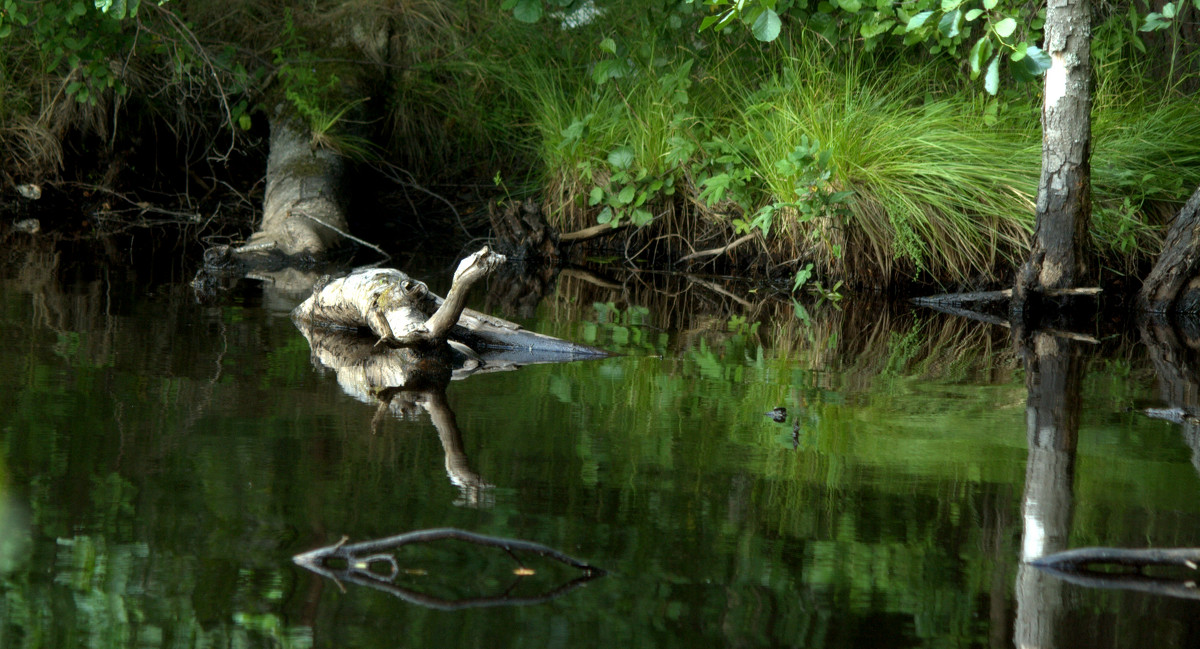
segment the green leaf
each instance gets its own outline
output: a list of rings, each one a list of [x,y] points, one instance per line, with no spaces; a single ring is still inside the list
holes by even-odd
[[[777,13],[773,10],[767,9],[755,20],[752,29],[752,33],[757,40],[764,42],[770,42],[775,40],[779,36],[781,29],[781,22]]]
[[[1171,25],[1170,21],[1164,20],[1162,14],[1158,13],[1151,13],[1146,16],[1144,24],[1138,30],[1142,32],[1147,32],[1165,29]]]
[[[998,5],[998,0],[983,0],[983,5],[985,9],[989,11],[994,9]]]
[[[963,0],[941,0],[941,8],[943,12],[950,12],[958,9],[962,5]]]
[[[999,84],[999,65],[1000,55],[996,55],[989,63],[985,77],[985,90],[991,95],[997,95]]]
[[[602,85],[611,79],[622,78],[626,75],[627,69],[625,62],[620,60],[610,59],[599,61],[595,63],[592,73],[593,79],[597,85]]]
[[[1162,8],[1162,14],[1164,18],[1168,19],[1172,19],[1176,16],[1177,8],[1174,2],[1170,2],[1165,4]]]
[[[631,213],[630,217],[633,224],[638,227],[642,227],[650,223],[653,219],[653,215],[649,211],[642,209],[636,209]]]
[[[968,11],[965,15],[966,21],[970,22],[975,20],[983,14],[983,10],[976,8]]]
[[[704,17],[701,21],[698,31],[702,32],[711,27],[715,23],[721,20],[721,17],[717,15],[709,15]]]
[[[541,0],[518,0],[513,8],[513,15],[516,20],[526,23],[535,23],[539,21],[543,14],[543,8]]]
[[[989,35],[985,33],[970,49],[968,58],[971,72],[970,75],[972,80],[978,78],[982,67],[983,61],[987,60],[993,53],[993,46]]]
[[[939,23],[938,29],[942,34],[948,38],[953,38],[957,36],[960,30],[961,16],[960,10],[957,9],[945,14]]]
[[[1017,62],[1025,58],[1029,44],[1026,42],[1021,42],[1016,45],[1014,50],[1010,55],[1010,60]]]
[[[905,29],[906,32],[910,32],[923,26],[926,21],[933,15],[933,11],[923,11],[913,16],[908,22]]]
[[[600,42],[599,47],[601,50],[609,53],[615,55],[617,48],[614,39],[610,38],[605,38]]]
[[[613,219],[614,214],[611,208],[606,206],[600,213],[597,217],[597,223],[603,224],[611,222]],[[617,223],[613,223],[613,226],[616,227]]]
[[[1010,17],[997,22],[994,27],[997,34],[1003,38],[1007,38],[1013,34],[1017,26],[1016,20]]]
[[[878,23],[863,22],[860,27],[860,34],[863,38],[868,40],[885,33],[897,24],[894,20],[886,19]]]
[[[1024,62],[1027,69],[1035,76],[1043,73],[1049,69],[1052,65],[1051,57],[1042,50],[1036,46],[1030,45],[1026,51],[1026,58]]]
[[[844,10],[851,13],[857,13],[862,8],[862,4],[861,0],[839,0],[839,6]]]
[[[603,198],[603,189],[599,187],[595,187],[589,192],[588,205],[590,206],[594,206],[599,204]]]
[[[617,197],[618,205],[626,205],[632,202],[636,193],[636,187],[633,185],[626,185],[620,192]]]
[[[619,146],[611,151],[607,157],[607,161],[614,169],[623,170],[628,169],[632,164],[635,158],[634,150],[628,146]]]

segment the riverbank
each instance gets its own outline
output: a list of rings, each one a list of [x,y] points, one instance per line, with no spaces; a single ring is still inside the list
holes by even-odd
[[[600,253],[643,265],[677,262],[754,277],[811,276],[830,286],[890,287],[915,283],[975,287],[1002,282],[1028,250],[1040,163],[1039,88],[1037,82],[1007,84],[991,97],[950,59],[886,47],[870,52],[796,28],[766,46],[743,34],[698,33],[683,9],[648,10],[639,3],[607,3],[600,18],[568,28],[553,19],[526,25],[486,3],[441,3],[406,13],[326,8],[284,13],[252,28],[225,26],[203,2],[176,8],[185,23],[174,24],[171,4],[120,24],[124,36],[157,35],[157,50],[138,39],[119,40],[142,58],[122,68],[109,90],[84,85],[64,93],[79,68],[3,81],[5,199],[20,185],[81,186],[128,196],[148,177],[199,177],[201,189],[224,189],[230,150],[264,152],[265,123],[276,102],[287,102],[312,128],[312,146],[332,149],[366,167],[387,167],[404,202],[421,193],[445,199],[454,184],[472,185],[473,204],[456,195],[444,200],[460,213],[479,209],[484,200],[533,200],[552,227],[564,233],[607,224],[614,232],[590,244]],[[1200,128],[1186,65],[1168,83],[1126,43],[1113,41],[1126,17],[1115,15],[1096,27],[1096,96],[1093,114],[1093,247],[1106,276],[1139,275],[1158,252],[1165,223],[1200,180]],[[355,64],[377,70],[360,99],[331,94],[333,80],[347,78]],[[6,70],[32,65],[37,49],[0,40]],[[162,65],[190,60],[161,46],[184,44],[197,59],[171,73]],[[253,182],[227,195],[260,205]],[[192,205],[185,218],[208,220],[219,207]],[[490,232],[467,219],[466,234],[488,236]],[[251,223],[244,223],[225,238],[246,237]],[[97,60],[115,61],[122,52],[104,50]],[[165,74],[159,92],[150,92],[156,74]],[[355,231],[377,216],[360,215]]]

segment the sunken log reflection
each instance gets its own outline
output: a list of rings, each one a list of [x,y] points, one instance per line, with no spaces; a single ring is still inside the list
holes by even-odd
[[[1017,613],[1014,632],[1014,644],[1018,647],[1055,647],[1059,628],[1066,613],[1061,581],[1035,568],[1029,563],[1043,556],[1065,549],[1071,525],[1075,458],[1078,437],[1082,364],[1078,343],[1045,333],[1034,333],[1022,348],[1028,394],[1026,411],[1028,454],[1022,514],[1023,528],[1021,560],[1016,583]]]
[[[456,610],[469,608],[539,604],[558,598],[603,575],[605,571],[546,546],[528,541],[484,535],[450,528],[417,531],[377,540],[348,544],[344,537],[339,543],[297,555],[292,559],[298,565],[337,582],[339,586],[344,582],[367,586],[393,595],[411,603],[440,610]],[[489,595],[434,594],[429,589],[457,590],[462,584],[480,582],[476,560],[487,548],[498,549],[508,556],[515,567],[508,569],[506,578],[496,580],[504,586],[499,593]],[[469,558],[452,557],[440,566],[433,566],[428,557],[409,556],[401,551],[443,540],[460,541],[482,549]],[[429,584],[435,577],[444,577],[450,584]],[[469,579],[454,575],[456,571],[472,572]],[[564,577],[558,574],[563,567],[574,569]],[[544,559],[538,567],[532,566],[532,558]],[[536,584],[539,576],[550,576],[541,584]]]
[[[550,351],[540,351],[533,347],[522,349],[483,349],[478,353],[464,344],[449,339],[443,344],[420,348],[404,347],[394,348],[375,344],[375,340],[351,330],[318,326],[307,320],[297,318],[294,323],[309,342],[314,364],[334,371],[339,385],[345,393],[365,403],[376,405],[378,410],[372,421],[372,432],[377,432],[388,415],[403,418],[413,417],[423,410],[428,413],[442,443],[449,480],[460,490],[462,498],[456,503],[474,507],[490,505],[490,484],[471,468],[454,413],[448,405],[445,390],[449,383],[479,373],[515,370],[525,365],[568,361],[579,358],[578,349],[593,350],[592,358],[602,357],[605,353],[515,329],[514,334],[529,334],[555,343]],[[570,346],[572,353],[563,354],[559,343]]]
[[[1094,547],[1063,551],[1037,559],[1031,564],[1049,574],[1071,583],[1088,587],[1129,590],[1189,599],[1200,599],[1200,592],[1197,588],[1197,571],[1200,566],[1200,548],[1149,549],[1133,549]],[[1151,575],[1144,572],[1148,568],[1159,568],[1175,571]]]
[[[1192,449],[1192,464],[1200,474],[1200,370],[1200,360],[1197,353],[1200,343],[1198,336],[1187,336],[1188,332],[1200,332],[1200,320],[1193,318],[1185,318],[1178,329],[1171,326],[1164,318],[1156,317],[1140,323],[1140,335],[1147,348],[1158,378],[1160,394],[1165,407],[1148,409],[1144,412],[1150,417],[1172,421],[1181,425],[1185,443]]]

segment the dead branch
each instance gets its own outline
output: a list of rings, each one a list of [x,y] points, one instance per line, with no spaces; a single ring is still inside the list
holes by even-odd
[[[619,231],[625,228],[625,224],[614,227],[608,224],[600,224],[572,232],[559,235],[559,242],[574,242],[583,241]]]
[[[1130,590],[1190,599],[1200,599],[1200,595],[1194,575],[1190,574],[1177,578],[1146,575],[1142,571],[1149,567],[1175,567],[1194,573],[1200,566],[1200,548],[1148,549],[1131,549],[1100,547],[1089,547],[1070,550],[1045,556],[1030,562],[1032,566],[1075,584],[1089,587]],[[1125,568],[1125,571],[1114,571],[1113,567]]]
[[[1200,569],[1200,548],[1183,548],[1163,549],[1159,548],[1133,549],[1102,547],[1086,547],[1073,549],[1044,556],[1030,562],[1031,565],[1068,572],[1087,570],[1102,566],[1120,566],[1140,569],[1151,566],[1174,566],[1195,570]]]
[[[916,304],[931,306],[938,304],[961,304],[975,302],[992,302],[1012,299],[1012,288],[994,291],[942,294],[911,299]],[[1087,288],[1057,288],[1047,289],[1041,294],[1048,297],[1089,296],[1101,294],[1102,289],[1097,287],[1089,287]]]
[[[756,233],[750,233],[737,239],[725,246],[699,251],[680,258],[676,263],[681,263],[696,258],[707,256],[716,256],[724,254],[753,239],[757,236]]]
[[[984,313],[949,303],[927,303],[919,302],[919,298],[913,298],[914,302],[933,309],[940,312],[1011,329],[1012,325],[1010,321],[999,316]],[[1096,337],[1081,333],[1045,327],[1035,331],[1066,339],[1098,345],[1100,341]]]

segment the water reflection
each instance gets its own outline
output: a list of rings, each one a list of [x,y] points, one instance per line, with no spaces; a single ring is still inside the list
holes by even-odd
[[[1046,333],[1034,333],[1021,347],[1027,387],[1026,424],[1028,454],[1022,511],[1021,561],[1016,582],[1017,611],[1013,643],[1018,647],[1056,647],[1062,621],[1068,610],[1063,598],[1062,581],[1031,566],[1029,562],[1066,548],[1070,533],[1074,499],[1073,485],[1078,437],[1082,367],[1079,343]]]
[[[438,346],[392,348],[375,344],[375,339],[345,329],[315,326],[308,320],[297,318],[294,322],[310,345],[314,365],[334,371],[342,391],[360,401],[377,405],[370,432],[377,435],[387,414],[411,420],[421,409],[428,414],[437,432],[444,452],[446,472],[451,482],[460,490],[461,498],[455,504],[473,507],[490,506],[494,502],[490,495],[492,485],[470,467],[455,414],[448,404],[445,391],[452,380],[461,380],[475,374],[515,371],[525,365],[566,362],[575,358],[556,351],[543,353],[535,350],[494,349],[477,352],[452,340]]]
[[[445,611],[498,606],[522,606],[545,603],[566,595],[590,581],[604,575],[605,571],[543,545],[522,540],[490,536],[449,528],[411,532],[383,539],[347,544],[345,538],[332,546],[312,550],[292,557],[297,564],[339,584],[346,582],[369,587],[390,594],[410,603]],[[431,594],[427,583],[418,588],[405,583],[435,573],[450,583],[449,590],[458,590],[479,580],[476,565],[467,568],[472,574],[446,578],[446,574],[463,573],[462,563],[471,563],[459,557],[418,569],[404,551],[422,544],[433,544],[447,540],[461,541],[473,555],[483,555],[489,550],[503,552],[510,560],[511,574],[498,581],[500,588],[492,595],[455,596]],[[556,567],[575,569],[575,574],[532,587],[535,582],[544,581],[542,574],[553,574]],[[530,559],[545,559],[538,566]]]
[[[262,291],[241,289],[222,305],[197,305],[186,285],[192,270],[154,282],[129,282],[116,262],[88,273],[69,269],[74,256],[41,249],[42,274],[23,261],[0,284],[0,446],[7,496],[27,514],[3,528],[18,544],[0,573],[0,645],[23,648],[55,646],[419,647],[1012,646],[1019,605],[1025,641],[1041,639],[1036,624],[1057,624],[1060,647],[1188,647],[1199,629],[1194,601],[1052,583],[1016,590],[1022,547],[1044,552],[1068,524],[1070,544],[1185,546],[1200,540],[1200,480],[1176,426],[1132,412],[1134,405],[1161,400],[1154,377],[1167,375],[1136,337],[1077,347],[1081,380],[1043,363],[1024,367],[1003,331],[893,304],[844,302],[840,311],[810,308],[811,322],[798,321],[789,302],[762,300],[719,279],[721,289],[754,303],[753,309],[687,278],[665,280],[656,295],[647,276],[604,284],[561,275],[526,327],[630,354],[603,362],[547,365],[497,373],[475,371],[456,384],[454,366],[411,390],[349,377],[375,362],[367,356],[323,375],[312,368],[323,344],[307,340]],[[404,604],[380,589],[337,586],[292,564],[292,555],[348,534],[362,539],[439,526],[533,539],[615,571],[545,606],[441,612]],[[1052,414],[1048,373],[1077,386],[1075,466],[1064,472],[1050,436],[1029,440],[1030,373]],[[436,564],[463,567],[432,590],[436,597],[504,592],[512,582],[511,560],[502,555],[491,568],[463,551]],[[803,418],[802,445],[793,449],[792,428],[762,415],[778,405]],[[1075,496],[1047,509],[1050,490],[1038,475]],[[448,506],[473,496],[454,482],[481,483],[475,507]],[[431,585],[431,575],[405,574],[405,587]],[[1061,606],[1045,617],[1035,615],[1039,600]],[[1026,513],[1042,532],[1021,534]],[[454,590],[478,573],[489,580]],[[1186,398],[1161,404],[1191,409]]]

